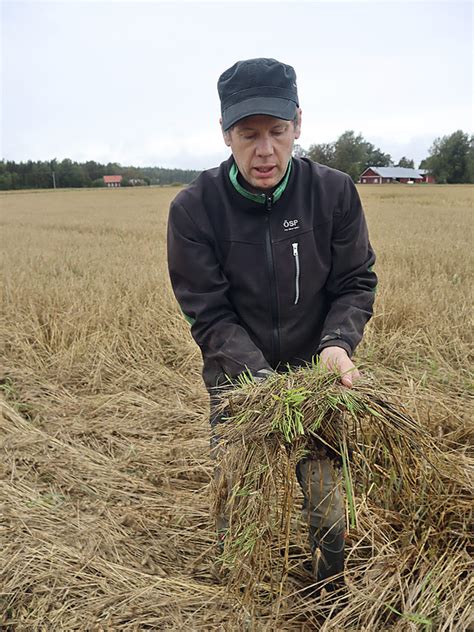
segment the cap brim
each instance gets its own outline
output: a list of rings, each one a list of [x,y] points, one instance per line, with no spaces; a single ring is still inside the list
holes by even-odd
[[[297,103],[294,101],[276,97],[254,97],[226,108],[222,114],[222,127],[225,132],[233,125],[242,119],[249,116],[261,114],[271,116],[285,120],[292,120],[295,116],[297,107]]]

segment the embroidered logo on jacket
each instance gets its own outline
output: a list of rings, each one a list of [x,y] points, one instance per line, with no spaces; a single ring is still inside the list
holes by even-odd
[[[299,228],[297,219],[293,219],[289,220],[285,219],[283,222],[283,226],[285,231],[286,232],[297,229]]]

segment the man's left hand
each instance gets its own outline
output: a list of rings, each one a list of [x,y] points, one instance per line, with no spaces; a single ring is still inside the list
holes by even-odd
[[[341,376],[340,380],[343,386],[350,388],[352,388],[353,384],[361,375],[349,357],[347,353],[343,348],[335,346],[330,346],[323,349],[320,354],[320,358],[323,365],[330,370],[339,373]]]

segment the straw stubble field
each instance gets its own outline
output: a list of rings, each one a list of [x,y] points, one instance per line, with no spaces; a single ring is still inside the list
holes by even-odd
[[[167,279],[165,239],[167,208],[177,189],[140,189],[2,193],[1,197],[4,276],[2,327],[4,358],[0,377],[3,413],[0,430],[0,628],[7,630],[401,630],[463,630],[469,626],[469,561],[466,551],[469,498],[462,489],[454,499],[424,497],[420,486],[419,511],[412,511],[418,492],[412,491],[410,525],[404,524],[403,509],[383,506],[383,491],[359,499],[361,520],[349,534],[347,574],[351,600],[342,611],[328,615],[314,600],[286,594],[277,608],[242,604],[216,571],[215,535],[209,512],[212,466],[208,452],[207,396],[200,379],[200,355],[177,308]],[[360,188],[378,261],[379,287],[375,313],[356,359],[374,381],[390,388],[411,415],[440,439],[466,468],[473,430],[469,397],[471,357],[469,281],[473,187],[388,185]],[[293,535],[303,544],[303,528]]]

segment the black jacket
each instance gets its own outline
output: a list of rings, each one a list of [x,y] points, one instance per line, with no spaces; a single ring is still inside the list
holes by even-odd
[[[192,335],[201,349],[204,363],[203,376],[206,386],[215,386],[225,375],[233,377],[247,369],[253,372],[281,364],[302,365],[326,346],[341,346],[351,355],[362,336],[364,327],[372,314],[376,276],[372,269],[375,257],[369,242],[366,224],[357,190],[348,175],[305,159],[292,159],[284,182],[272,196],[249,194],[235,178],[236,167],[232,157],[217,168],[203,172],[192,184],[178,194],[171,204],[168,227],[168,259],[171,282],[177,299],[185,315],[192,324]],[[229,176],[233,167],[234,184]]]

